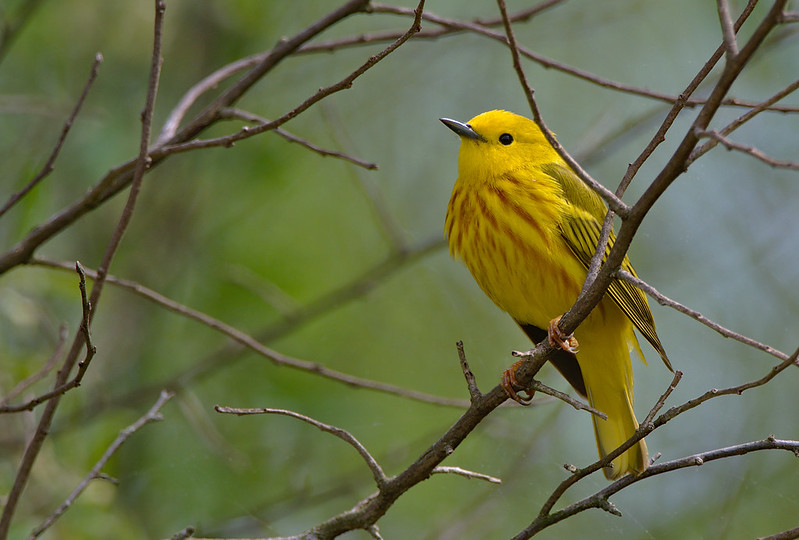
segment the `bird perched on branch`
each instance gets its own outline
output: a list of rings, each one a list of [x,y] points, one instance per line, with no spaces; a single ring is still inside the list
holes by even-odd
[[[563,335],[556,322],[572,306],[580,292],[591,259],[597,246],[607,207],[598,195],[583,183],[549,143],[536,122],[506,111],[491,111],[476,116],[467,123],[441,118],[442,122],[461,138],[457,178],[448,207],[445,226],[451,254],[464,262],[483,291],[499,307],[510,315],[535,343],[547,338],[560,348],[548,358],[579,394],[587,398],[591,406],[607,415],[607,421],[592,414],[599,455],[604,456],[631,438],[638,426],[633,409],[633,376],[629,354],[633,353],[644,359],[633,329],[637,328],[671,369],[671,365],[656,332],[654,321],[644,293],[625,281],[613,280],[606,295],[571,336]],[[648,466],[648,451],[643,439],[613,461],[604,471],[609,480],[628,473],[639,474]],[[524,402],[516,393],[513,365],[502,381],[511,398]],[[621,268],[636,275],[626,256]],[[611,234],[605,258],[611,249],[616,235]]]

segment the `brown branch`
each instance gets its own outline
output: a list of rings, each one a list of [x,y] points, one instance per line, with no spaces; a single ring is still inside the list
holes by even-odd
[[[736,31],[730,15],[728,0],[717,0],[717,8],[721,25],[724,46],[728,61],[732,61],[738,53],[738,46],[736,38]]]
[[[92,342],[89,330],[92,308],[87,296],[85,275],[84,268],[76,261],[75,268],[79,276],[79,287],[81,295],[82,317],[79,327],[78,334],[73,342],[70,355],[74,349],[77,356],[81,346],[85,344],[86,352],[84,357],[78,364],[78,370],[72,379],[55,385],[53,389],[47,392],[18,405],[11,405],[3,404],[0,408],[0,413],[14,413],[33,410],[37,406],[50,400],[61,396],[70,390],[79,386],[96,352],[95,348]],[[64,269],[69,269],[69,265],[65,265]],[[68,358],[64,360],[66,365]],[[60,371],[58,377],[62,377]]]
[[[301,45],[340,20],[363,9],[369,0],[352,0],[324,16],[291,38],[282,40],[267,54],[259,57],[260,61],[243,78],[215,100],[170,139],[162,144],[154,147],[149,154],[151,168],[172,154],[164,149],[164,144],[178,145],[191,139],[218,120],[218,113],[221,109],[231,106],[256,82]],[[81,198],[32,230],[28,235],[0,257],[0,274],[30,259],[38,247],[85,214],[93,210],[108,200],[132,182],[137,161],[133,159],[112,169],[93,187]],[[180,106],[190,107],[181,101]]]
[[[16,412],[7,409],[8,403],[34,384],[45,377],[53,368],[63,352],[67,337],[67,326],[62,324],[59,329],[59,334],[56,347],[54,351],[46,363],[35,373],[24,379],[17,384],[0,401],[0,413],[11,412]]]
[[[757,105],[725,126],[719,133],[724,136],[728,135],[758,114],[764,111],[788,95],[799,89],[799,80],[797,80],[768,99]],[[687,165],[692,163],[717,145],[719,141],[712,139],[697,147],[690,155]]]
[[[515,536],[513,540],[526,540],[552,525],[586,510],[594,508],[602,509],[618,515],[622,515],[607,499],[625,488],[648,478],[681,469],[698,466],[708,462],[732,457],[745,455],[753,452],[767,450],[784,450],[795,453],[799,453],[799,441],[775,439],[773,436],[766,439],[708,451],[651,466],[640,475],[636,476],[628,475],[623,477],[607,487],[557,512],[538,517],[527,527]]]
[[[255,338],[205,313],[195,310],[166,297],[136,282],[119,278],[111,275],[106,275],[106,282],[134,293],[168,310],[200,323],[226,336],[278,365],[292,368],[354,387],[377,391],[426,403],[462,408],[468,407],[468,402],[461,399],[455,399],[432,395],[346,374],[326,367],[318,363],[291,357],[283,354],[262,344]],[[58,269],[66,269],[65,263],[39,259],[33,260],[33,264]],[[91,269],[85,273],[92,279],[96,279],[97,273]],[[27,407],[18,406],[21,411],[32,407]],[[37,404],[45,399],[38,398]],[[53,397],[48,394],[47,398]]]
[[[93,480],[107,477],[101,473],[109,459],[114,455],[124,442],[145,425],[149,423],[162,420],[160,410],[174,395],[163,390],[158,399],[148,412],[127,428],[123,429],[90,471],[67,498],[44,522],[34,529],[28,540],[36,539],[43,533],[62,515],[66,512]]]
[[[544,504],[535,520],[516,537],[520,539],[528,538],[543,529],[575,514],[591,508],[602,508],[609,511],[605,504],[609,496],[630,485],[646,478],[688,466],[700,465],[706,461],[743,454],[727,449],[716,450],[673,461],[650,466],[639,476],[628,475],[621,478],[608,487],[596,494],[555,513],[550,513],[555,504],[570,487],[586,476],[600,469],[638,441],[679,415],[698,406],[707,401],[723,395],[741,395],[744,391],[765,385],[788,367],[797,364],[799,348],[788,359],[774,367],[765,375],[759,379],[721,390],[713,389],[700,396],[668,410],[653,421],[653,416],[664,406],[665,401],[681,378],[682,373],[678,371],[667,389],[654,406],[632,438],[602,459],[584,468],[574,470],[573,475],[561,482]],[[781,448],[796,451],[799,446],[799,441],[777,441],[787,445],[773,445],[775,441],[771,437],[765,441],[746,444],[759,446],[755,449]],[[606,501],[601,504],[599,499]]]
[[[749,155],[775,168],[783,168],[793,170],[799,170],[799,162],[779,160],[770,157],[754,146],[740,144],[732,141],[717,131],[713,130],[707,131],[699,131],[699,136],[713,139],[720,143],[729,150],[735,150]]]
[[[484,480],[490,483],[502,484],[502,479],[485,474],[467,470],[459,467],[447,466],[440,466],[434,468],[431,472],[431,474],[455,474],[470,479],[475,479]]]
[[[548,58],[519,45],[518,49],[520,54],[547,69],[553,69],[603,88],[651,99],[669,104],[673,104],[681,100],[681,96],[658,92],[622,83],[601,77],[589,72]],[[507,45],[507,35],[492,30],[478,20],[467,22],[446,18],[426,12],[423,19],[441,25],[442,28],[421,32],[413,39],[433,39],[466,31],[484,36]],[[365,35],[318,44],[318,50],[314,44],[302,48],[300,52],[330,51],[351,45],[361,45],[394,39],[400,34],[396,32],[384,32],[369,35]],[[373,11],[408,16],[412,16],[412,9],[375,3]],[[723,100],[722,105],[729,106],[750,108],[758,104],[746,100],[730,97]],[[751,13],[758,1],[750,0],[735,25],[736,32],[742,23]],[[685,100],[684,106],[692,108],[706,104],[707,99],[695,98]],[[780,107],[769,107],[769,110],[794,113],[799,111],[798,106],[784,106]],[[518,19],[511,14],[508,19],[514,23]],[[490,20],[492,24],[503,21],[499,20]],[[724,50],[722,45],[720,49],[722,56]]]
[[[378,462],[358,440],[346,430],[327,424],[321,422],[312,418],[290,410],[271,408],[237,408],[215,405],[213,409],[220,413],[237,415],[270,414],[282,415],[301,420],[316,427],[322,431],[329,433],[343,440],[352,446],[364,460],[371,471],[378,489],[382,489],[385,485],[388,479]]]
[[[46,163],[37,175],[21,190],[11,195],[7,201],[0,210],[0,217],[18,202],[54,170],[54,164],[57,158],[69,132],[98,74],[100,65],[103,60],[103,56],[99,53],[97,53],[91,69],[90,74],[80,96],[71,113],[62,128],[61,133]]]
[[[601,300],[623,259],[641,222],[654,204],[677,177],[685,171],[686,163],[699,140],[697,132],[705,130],[719,108],[724,97],[749,60],[778,22],[778,18],[787,0],[777,0],[754,31],[733,62],[727,62],[721,75],[709,97],[668,162],[632,208],[629,216],[624,220],[619,230],[615,243],[594,282],[580,294],[574,306],[560,318],[559,328],[567,334],[573,332],[577,326]]]
[[[377,170],[378,166],[376,163],[368,162],[341,152],[324,149],[281,128],[274,128],[274,132],[290,142],[296,143],[324,157],[330,156],[345,160],[358,166],[370,170]],[[238,109],[232,108],[225,108],[220,111],[220,118],[226,119],[233,118],[260,125],[269,124],[269,120],[258,115]]]
[[[66,383],[77,360],[81,346],[85,343],[88,352],[92,348],[88,340],[88,327],[99,301],[103,281],[124,232],[130,219],[148,160],[147,151],[150,132],[150,126],[161,67],[161,41],[163,25],[163,14],[165,6],[162,0],[155,0],[153,50],[146,104],[142,117],[141,144],[130,194],[117,226],[108,245],[90,296],[84,306],[92,310],[88,315],[84,309],[84,316],[86,331],[79,331],[76,335],[71,348],[55,380],[54,388],[58,388]],[[48,400],[32,437],[27,445],[0,518],[0,538],[6,538],[20,497],[27,483],[34,464],[48,433],[62,394]],[[85,372],[91,359],[88,354],[79,369]]]
[[[647,283],[639,278],[634,276],[623,270],[616,271],[616,274],[619,278],[629,282],[642,290],[646,293],[661,305],[670,307],[688,316],[710,328],[726,338],[730,338],[759,350],[767,353],[781,360],[785,360],[790,356],[785,353],[775,348],[728,329],[717,323],[709,319],[697,311],[690,308],[664,295]]]
[[[246,126],[234,134],[208,139],[199,139],[176,144],[166,144],[157,153],[159,157],[196,149],[221,146],[228,147],[239,141],[276,128],[292,119],[323,99],[337,92],[350,88],[355,80],[378,63],[404,43],[421,28],[419,21],[415,20],[409,29],[390,45],[377,54],[370,57],[350,74],[334,84],[322,88],[294,108],[272,121],[258,125],[252,128]],[[214,108],[214,118],[218,118],[221,108]],[[420,5],[425,4],[423,0]]]

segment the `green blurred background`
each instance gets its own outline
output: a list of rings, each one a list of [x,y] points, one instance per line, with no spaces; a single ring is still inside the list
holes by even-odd
[[[354,375],[447,397],[467,398],[454,343],[462,340],[481,389],[492,388],[511,361],[509,351],[530,346],[521,332],[483,294],[442,245],[445,207],[455,178],[458,140],[436,120],[443,116],[465,120],[494,107],[530,114],[505,47],[468,33],[409,42],[356,81],[352,89],[333,95],[283,127],[296,135],[380,165],[370,172],[264,133],[234,146],[175,155],[150,173],[112,271],[263,339],[271,348]],[[375,489],[369,472],[351,446],[294,419],[268,416],[238,417],[216,414],[213,405],[288,408],[351,431],[392,475],[403,470],[459,416],[462,411],[350,387],[289,369],[231,347],[229,338],[108,285],[92,330],[98,353],[82,386],[65,397],[16,515],[11,538],[24,537],[68,495],[122,429],[148,410],[164,386],[178,391],[160,423],[147,426],[129,440],[105,470],[121,484],[95,481],[45,538],[163,538],[190,524],[203,536],[258,536],[295,534],[348,508]],[[0,247],[4,252],[37,225],[81,195],[111,168],[136,155],[152,44],[152,1],[43,1],[0,62],[0,201],[21,187],[42,167],[86,79],[96,51],[105,56],[100,75],[50,177],[0,220]],[[692,166],[652,209],[633,243],[630,254],[642,279],[720,323],[789,353],[797,346],[799,264],[796,172],[774,169],[750,157],[718,148]],[[445,463],[503,478],[500,486],[453,476],[436,475],[400,498],[378,525],[386,538],[504,538],[526,526],[565,473],[561,464],[587,465],[596,454],[589,416],[551,401],[535,407],[496,410]],[[591,510],[543,532],[544,538],[749,538],[799,526],[799,469],[794,455],[763,451],[648,480],[613,497],[624,518]],[[600,2],[573,0],[515,27],[520,43],[537,53],[616,81],[677,95],[721,42],[715,2],[619,0]],[[228,62],[262,51],[321,17],[337,4],[327,1],[168,1],[156,128],[191,84]],[[592,175],[613,189],[666,114],[663,104],[602,88],[526,61],[525,67],[549,126]],[[0,393],[39,369],[51,354],[62,322],[73,333],[81,317],[76,275],[37,267],[19,267],[0,278]],[[769,436],[799,439],[796,390],[799,374],[792,368],[763,388],[711,401],[648,436],[649,449],[666,460]],[[764,375],[775,359],[722,337],[674,311],[653,305],[659,332],[676,369],[686,373],[668,405]],[[288,58],[246,95],[239,106],[269,119],[279,116],[319,88],[337,81],[385,45],[376,44]],[[794,25],[777,32],[732,89],[736,97],[762,101],[798,78],[799,46]],[[125,200],[120,195],[47,243],[38,254],[96,268]],[[798,116],[765,112],[731,137],[783,160],[799,156]],[[0,494],[8,492],[35,415],[0,416]],[[635,364],[638,417],[643,417],[672,378],[649,348],[650,367]],[[407,17],[360,13],[329,30],[319,40],[408,27]],[[640,173],[624,199],[632,203],[665,162],[695,113],[688,111]],[[495,2],[431,0],[426,10],[460,20],[498,17]],[[596,475],[568,493],[563,502],[572,502],[608,484]],[[26,2],[3,0],[0,17],[14,21]],[[294,318],[336,290],[350,291],[306,317]],[[547,366],[543,381],[568,392],[565,382]],[[743,109],[723,109],[713,126],[740,115]],[[204,136],[235,131],[237,123],[220,123]],[[367,273],[387,260],[391,267],[375,276]],[[404,259],[397,254],[422,249],[421,256]],[[512,12],[531,4],[510,1]],[[26,397],[47,390],[42,382]],[[762,3],[752,23],[770,7]],[[732,1],[736,15],[745,3]]]

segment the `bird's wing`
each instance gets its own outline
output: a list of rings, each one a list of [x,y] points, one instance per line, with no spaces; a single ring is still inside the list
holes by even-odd
[[[565,198],[574,206],[575,212],[567,212],[561,224],[561,233],[570,249],[587,270],[598,243],[601,230],[601,222],[604,218],[606,210],[600,198],[579,180],[577,176],[567,168],[557,165],[544,172],[556,178],[563,187]],[[668,368],[673,369],[656,332],[654,320],[643,292],[639,289],[626,281],[614,279],[608,289],[608,293],[629,319],[659,354]],[[626,255],[620,268],[635,276],[636,274]],[[612,230],[603,258],[605,261],[615,241],[615,235]]]

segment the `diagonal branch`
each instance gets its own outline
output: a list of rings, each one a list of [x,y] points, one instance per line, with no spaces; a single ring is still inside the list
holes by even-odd
[[[54,170],[54,164],[57,158],[69,132],[98,74],[100,65],[103,61],[103,56],[99,53],[97,53],[94,60],[89,77],[78,100],[63,127],[60,135],[46,163],[37,175],[21,190],[11,195],[7,201],[0,210],[0,217],[18,202]]]
[[[351,434],[345,430],[319,421],[291,410],[271,408],[237,408],[215,405],[214,408],[217,412],[225,414],[233,414],[238,416],[260,414],[273,414],[282,415],[301,420],[337,437],[343,440],[355,448],[364,460],[372,473],[378,489],[382,489],[388,480],[388,478],[379,464],[363,445]]]
[[[130,437],[148,423],[162,420],[160,410],[174,395],[163,390],[158,399],[148,412],[131,425],[123,429],[90,471],[67,498],[44,522],[34,529],[29,538],[31,540],[39,537],[62,515],[67,511],[93,480],[103,478],[101,471],[109,460],[126,441]]]
[[[84,306],[91,309],[90,314],[84,308],[84,323],[74,338],[71,348],[54,382],[54,388],[59,388],[66,383],[77,361],[80,350],[84,343],[93,356],[88,338],[88,328],[100,297],[103,281],[126,228],[131,218],[145,169],[149,163],[147,152],[151,122],[160,73],[161,61],[161,43],[165,5],[162,0],[156,0],[153,37],[153,50],[146,104],[142,116],[142,125],[139,157],[136,161],[136,170],[128,200],[118,224],[108,245],[90,296]],[[0,519],[0,538],[6,538],[20,497],[27,483],[34,464],[47,436],[62,394],[59,394],[50,399],[45,406],[36,428],[25,450]],[[87,359],[82,363],[81,370],[85,372],[91,359],[87,353]]]

